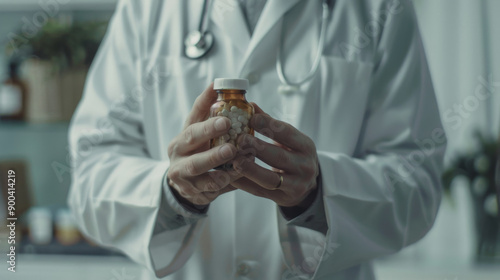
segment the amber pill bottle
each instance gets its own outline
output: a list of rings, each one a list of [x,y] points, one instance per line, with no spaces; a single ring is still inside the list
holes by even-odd
[[[210,117],[216,117],[221,116],[229,118],[231,122],[231,127],[228,134],[215,138],[210,141],[210,148],[216,147],[226,143],[230,143],[237,146],[236,141],[237,137],[243,134],[255,135],[253,129],[249,127],[249,122],[254,113],[254,108],[246,99],[246,95],[249,84],[248,80],[244,79],[235,79],[219,78],[214,80],[214,90],[218,93],[217,101],[210,107]],[[228,164],[219,168],[226,169],[231,168],[232,164]]]

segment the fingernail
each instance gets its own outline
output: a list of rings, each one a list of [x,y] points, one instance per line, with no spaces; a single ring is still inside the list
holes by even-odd
[[[215,125],[215,129],[218,131],[222,131],[227,129],[228,128],[227,125],[227,121],[223,118],[218,118],[220,119],[216,120]]]
[[[242,170],[241,163],[241,158],[234,160],[233,163],[233,167],[234,171],[236,171],[239,175],[243,169]]]
[[[230,145],[225,145],[220,148],[220,155],[221,155],[223,159],[229,159],[233,157],[233,150],[228,146]]]

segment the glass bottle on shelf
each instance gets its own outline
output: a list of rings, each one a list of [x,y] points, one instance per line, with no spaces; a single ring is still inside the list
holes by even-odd
[[[24,121],[26,120],[27,104],[27,89],[26,85],[19,77],[19,61],[12,60],[9,64],[9,75],[7,79],[0,85],[0,120],[13,120]]]

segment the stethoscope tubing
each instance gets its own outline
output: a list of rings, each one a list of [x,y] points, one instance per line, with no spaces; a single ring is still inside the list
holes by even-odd
[[[205,20],[205,18],[208,13],[207,9],[209,0],[204,0],[200,20],[199,24],[198,31],[203,34],[204,32],[203,27]]]
[[[285,32],[283,31],[284,27],[282,27],[282,31],[280,36],[280,40],[278,43],[276,64],[277,74],[282,85],[293,87],[297,87],[313,78],[319,67],[321,57],[323,53],[328,19],[330,15],[330,11],[328,3],[328,0],[322,0],[322,15],[320,37],[316,54],[312,67],[308,73],[303,79],[296,81],[290,81],[286,76],[284,72],[283,60],[282,55],[283,43],[285,40]],[[185,51],[187,57],[193,59],[200,59],[208,53],[213,43],[213,37],[207,28],[205,31],[203,27],[204,25],[205,19],[208,13],[208,4],[209,0],[204,0],[198,30],[199,34],[194,34],[201,39],[198,41],[204,41],[206,36],[210,36],[210,44],[207,46],[201,47],[194,45],[186,44]],[[189,50],[194,51],[194,54],[190,54]]]
[[[277,49],[277,56],[276,65],[277,73],[281,83],[288,86],[298,87],[309,80],[314,76],[318,69],[322,54],[323,54],[325,38],[326,36],[327,22],[330,14],[329,7],[326,0],[323,0],[322,7],[322,19],[321,24],[320,37],[318,47],[313,65],[311,69],[306,76],[302,79],[298,81],[290,81],[286,76],[283,69],[282,56],[282,51],[285,33],[282,29],[279,45]]]

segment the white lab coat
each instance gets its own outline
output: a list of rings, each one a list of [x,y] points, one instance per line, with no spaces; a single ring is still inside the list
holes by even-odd
[[[277,48],[281,32],[286,32],[283,46],[285,74],[293,81],[305,76],[310,69],[317,48],[321,19],[321,1],[289,0],[269,0],[251,37],[237,2],[230,0],[213,0],[208,25],[216,40],[213,50],[202,60],[189,60],[183,56],[183,41],[187,32],[197,28],[203,0],[176,1],[126,0],[119,3],[105,39],[89,73],[83,98],[72,121],[70,135],[74,178],[68,201],[84,233],[100,244],[118,249],[150,270],[139,279],[154,279],[154,274],[169,279],[299,279],[298,275],[315,279],[374,279],[370,261],[376,257],[393,253],[423,237],[433,224],[440,201],[440,175],[445,142],[428,68],[412,6],[406,0],[338,0],[329,19],[325,47],[319,68],[314,78],[300,87],[300,91],[288,96],[279,95],[276,90],[280,84],[275,67]],[[251,84],[247,98],[257,103],[272,116],[290,123],[313,139],[316,144],[322,176],[323,203],[328,229],[327,234],[287,223],[273,202],[238,190],[223,195],[212,202],[207,216],[182,226],[171,226],[173,219],[190,220],[189,212],[176,208],[174,219],[164,208],[174,202],[164,194],[163,179],[169,164],[166,146],[179,133],[196,97],[216,77],[247,77]]]

